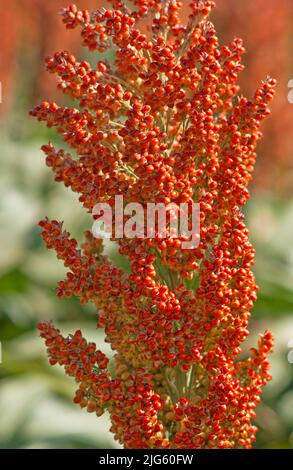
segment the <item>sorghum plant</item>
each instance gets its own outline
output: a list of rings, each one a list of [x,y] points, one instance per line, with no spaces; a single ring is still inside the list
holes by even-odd
[[[269,78],[264,81],[251,100],[240,95],[237,81],[244,49],[240,39],[235,39],[227,46],[220,46],[209,15],[214,3],[196,0],[190,4],[190,15],[186,25],[180,24],[181,1],[133,0],[133,10],[119,0],[111,0],[112,8],[90,12],[71,5],[63,10],[63,20],[68,28],[81,28],[83,44],[93,51],[105,52],[110,48],[117,54],[114,66],[102,59],[93,67],[86,61],[79,62],[67,52],[59,52],[47,59],[47,69],[59,77],[59,88],[77,101],[79,109],[72,109],[45,102],[34,108],[32,115],[56,128],[67,144],[74,149],[75,156],[50,144],[43,146],[47,165],[54,171],[55,179],[80,194],[80,200],[89,213],[101,201],[114,205],[115,195],[123,195],[125,203],[138,202],[144,206],[149,202],[200,204],[200,242],[198,248],[182,249],[183,236],[161,238],[158,230],[153,238],[116,239],[120,253],[130,261],[130,273],[115,267],[103,252],[103,243],[87,231],[81,248],[57,220],[41,220],[42,236],[48,248],[53,248],[69,270],[66,279],[58,283],[57,296],[78,296],[82,302],[94,302],[98,309],[98,327],[103,328],[114,353],[114,373],[108,366],[110,360],[78,331],[66,338],[49,321],[39,325],[51,364],[61,364],[79,385],[73,402],[100,416],[105,410],[109,412],[115,437],[126,448],[250,448],[257,429],[252,423],[262,388],[270,377],[267,356],[274,342],[269,331],[259,338],[258,348],[251,348],[249,358],[239,359],[241,345],[248,336],[247,326],[257,290],[252,270],[254,255],[241,209],[248,199],[248,186],[254,167],[257,141],[261,138],[260,121],[269,114],[268,105],[273,96],[275,81]],[[150,25],[143,35],[138,27],[143,21]]]

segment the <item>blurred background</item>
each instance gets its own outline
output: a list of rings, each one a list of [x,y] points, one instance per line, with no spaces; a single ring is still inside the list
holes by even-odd
[[[1,22],[0,67],[1,96],[0,113],[1,135],[0,187],[0,335],[2,359],[0,366],[0,448],[83,448],[96,447],[109,448],[117,446],[108,431],[109,422],[107,417],[98,418],[83,411],[71,403],[75,385],[60,369],[48,367],[43,344],[39,339],[35,324],[40,320],[52,318],[65,334],[80,328],[88,338],[97,342],[99,347],[109,353],[108,346],[103,344],[103,334],[95,329],[95,310],[89,306],[80,306],[76,299],[57,300],[54,290],[57,281],[63,278],[65,270],[52,252],[46,251],[39,237],[38,221],[45,216],[64,220],[66,228],[77,238],[90,224],[90,220],[78,203],[76,195],[54,182],[50,171],[45,165],[40,146],[50,140],[58,142],[56,134],[28,117],[28,110],[41,99],[62,101],[63,97],[55,91],[55,79],[46,73],[43,64],[43,57],[61,49],[72,51],[80,58],[86,58],[88,53],[80,48],[78,32],[64,30],[58,10],[67,5],[66,0],[0,0]],[[290,90],[288,83],[293,77],[293,4],[292,0],[217,0],[218,7],[213,15],[222,44],[237,35],[243,38],[247,51],[245,62],[247,67],[240,80],[245,94],[250,96],[261,80],[270,75],[278,79],[277,97],[272,105],[272,113],[263,127],[265,137],[260,147],[255,179],[251,187],[251,198],[246,210],[252,240],[257,250],[255,270],[260,290],[250,326],[253,343],[259,333],[270,327],[275,336],[276,348],[271,360],[273,380],[265,389],[264,399],[258,410],[256,423],[260,428],[256,448],[293,448],[293,155],[293,107],[288,98]],[[78,7],[95,8],[108,5],[106,0],[76,0]]]

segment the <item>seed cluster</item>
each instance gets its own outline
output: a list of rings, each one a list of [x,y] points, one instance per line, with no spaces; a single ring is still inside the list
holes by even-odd
[[[148,202],[200,204],[200,242],[198,248],[184,249],[185,235],[162,238],[156,224],[153,238],[113,239],[130,264],[129,274],[118,268],[103,254],[103,243],[87,231],[81,249],[59,221],[41,220],[42,236],[48,248],[53,248],[69,270],[66,279],[58,283],[58,296],[78,296],[82,302],[93,301],[98,308],[98,327],[102,327],[114,353],[115,372],[111,375],[105,356],[77,332],[67,339],[47,321],[39,326],[47,346],[50,363],[62,365],[80,384],[74,401],[99,415],[108,408],[115,438],[127,448],[250,448],[255,438],[256,429],[251,422],[263,387],[270,378],[267,357],[274,345],[269,331],[260,338],[258,348],[252,350],[248,359],[240,362],[241,345],[248,335],[247,325],[257,290],[251,267],[255,258],[241,210],[249,195],[247,187],[253,172],[257,142],[261,138],[260,123],[269,113],[268,106],[274,94],[275,79],[266,78],[250,101],[240,95],[237,81],[244,49],[240,39],[235,39],[227,46],[220,46],[214,27],[208,18],[215,2],[198,0],[190,3],[190,15],[186,26],[180,23],[181,2],[170,0],[133,0],[133,11],[122,1],[111,0],[113,10],[79,11],[74,4],[63,10],[63,20],[68,28],[80,27],[83,44],[93,51],[115,51],[114,65],[103,59],[94,66],[85,61],[79,62],[65,50],[46,59],[48,72],[58,75],[58,88],[77,101],[78,109],[67,108],[44,102],[34,108],[31,114],[58,131],[75,156],[50,144],[43,146],[47,164],[53,171],[55,179],[79,194],[80,201],[90,213],[97,202],[107,202],[114,208],[115,195],[123,195],[125,204],[138,201],[144,207]],[[152,26],[142,32],[139,27],[143,22]]]

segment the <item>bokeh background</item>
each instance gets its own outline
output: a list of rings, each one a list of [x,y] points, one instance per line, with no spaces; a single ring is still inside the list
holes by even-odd
[[[57,281],[64,277],[64,268],[51,252],[46,251],[40,239],[37,222],[46,215],[65,221],[66,227],[78,238],[82,231],[90,227],[90,220],[70,191],[54,183],[49,169],[45,166],[40,146],[50,140],[57,142],[57,136],[28,117],[29,108],[43,98],[62,102],[62,96],[56,92],[54,79],[45,72],[42,59],[56,50],[66,49],[85,59],[88,53],[80,47],[78,33],[64,30],[58,11],[67,4],[66,0],[0,0],[1,21],[0,64],[0,76],[2,96],[0,107],[1,141],[0,174],[0,335],[2,359],[0,366],[0,448],[83,448],[98,447],[109,448],[117,446],[108,431],[109,423],[107,417],[97,418],[71,404],[75,384],[60,369],[48,367],[44,349],[36,330],[36,322],[45,319],[53,319],[66,334],[80,327],[88,338],[95,341],[109,354],[109,348],[103,344],[103,334],[95,329],[95,310],[89,306],[81,307],[76,299],[57,300],[54,290]],[[276,347],[272,359],[273,380],[266,388],[263,401],[258,410],[256,423],[260,427],[256,448],[293,448],[293,156],[293,106],[288,99],[288,81],[293,78],[293,0],[218,0],[218,7],[213,16],[217,25],[221,42],[229,41],[236,35],[243,38],[247,49],[245,61],[247,67],[241,78],[243,93],[250,96],[261,80],[270,75],[278,79],[277,96],[272,107],[272,112],[263,129],[265,137],[260,147],[255,179],[251,187],[251,198],[246,210],[252,240],[257,248],[255,271],[260,288],[259,297],[254,309],[250,328],[254,342],[259,331],[270,328],[276,337]],[[76,0],[78,7],[96,8],[107,5],[106,0]]]

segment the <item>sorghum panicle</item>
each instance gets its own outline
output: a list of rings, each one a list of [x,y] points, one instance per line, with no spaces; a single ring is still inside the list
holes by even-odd
[[[48,71],[57,75],[59,89],[77,101],[78,109],[61,107],[54,103],[43,102],[30,113],[56,130],[76,155],[57,149],[50,143],[43,147],[47,165],[52,169],[56,180],[80,194],[80,201],[90,213],[97,202],[107,202],[114,206],[114,195],[123,195],[125,203],[138,202],[144,205],[150,202],[200,204],[200,243],[197,249],[182,249],[184,237],[116,239],[120,253],[130,261],[130,274],[115,267],[103,252],[103,243],[87,231],[81,248],[58,221],[45,219],[41,222],[42,236],[48,248],[53,248],[69,270],[66,279],[58,283],[58,296],[78,296],[82,302],[94,302],[98,309],[98,327],[103,328],[114,353],[115,372],[111,375],[106,357],[77,332],[66,339],[49,321],[39,325],[52,365],[59,363],[79,383],[74,402],[99,416],[108,409],[115,438],[127,448],[250,448],[255,438],[256,428],[252,423],[263,386],[270,378],[267,356],[272,349],[273,341],[270,332],[261,335],[257,349],[252,349],[248,359],[240,361],[241,345],[248,336],[247,325],[257,290],[252,270],[254,255],[241,209],[248,199],[248,185],[254,168],[256,144],[261,137],[260,121],[269,114],[268,105],[273,96],[275,80],[267,78],[250,101],[239,94],[238,75],[243,69],[241,60],[244,50],[241,39],[235,39],[227,46],[220,46],[213,24],[208,20],[214,2],[193,1],[190,5],[190,14],[187,24],[180,23],[181,1],[133,0],[132,11],[120,0],[111,0],[112,8],[93,12],[79,11],[74,4],[63,10],[63,20],[68,29],[80,27],[83,44],[93,51],[115,50],[115,65],[101,59],[94,67],[85,61],[79,62],[65,50],[46,59]],[[139,29],[146,19],[152,30]]]

